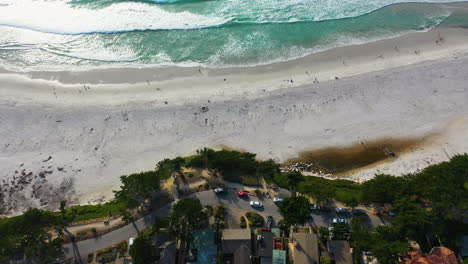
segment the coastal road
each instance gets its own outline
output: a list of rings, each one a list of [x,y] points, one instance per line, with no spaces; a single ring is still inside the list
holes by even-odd
[[[266,216],[273,216],[275,223],[282,219],[277,206],[274,202],[272,198],[258,198],[252,196],[248,198],[241,198],[237,196],[236,189],[228,188],[223,194],[217,194],[212,190],[200,192],[188,196],[188,198],[196,198],[204,205],[216,206],[221,204],[226,205],[228,213],[226,221],[228,228],[234,229],[239,227],[240,217],[249,211],[256,212],[263,216],[266,220]],[[174,202],[173,202],[130,224],[103,235],[97,238],[85,240],[74,243],[64,245],[65,254],[67,258],[81,259],[86,264],[87,255],[122,241],[137,236],[140,231],[153,224],[156,217],[165,217],[170,215],[170,211]],[[318,227],[331,225],[331,220],[338,215],[333,210],[329,212],[315,211],[311,213],[312,219],[310,222],[311,225]],[[375,227],[385,223],[376,216],[370,214],[366,214],[366,219],[369,226]],[[252,208],[249,202],[253,200],[259,201],[263,203],[263,208]],[[350,215],[338,216],[350,220]]]
[[[127,242],[132,237],[136,237],[140,231],[153,224],[156,217],[169,216],[172,203],[154,211],[150,214],[143,217],[132,223],[105,234],[96,238],[81,241],[64,245],[64,251],[67,259],[71,258],[83,260],[83,263],[87,263],[87,255],[127,239]]]

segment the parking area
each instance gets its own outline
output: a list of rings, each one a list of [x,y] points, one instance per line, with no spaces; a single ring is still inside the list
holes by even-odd
[[[263,216],[265,219],[269,216],[273,217],[275,223],[282,219],[277,206],[272,199],[275,197],[258,197],[251,195],[247,197],[239,197],[236,192],[241,190],[234,188],[227,188],[221,193],[216,193],[213,191],[200,192],[193,195],[200,200],[202,204],[214,206],[223,204],[227,206],[228,212],[226,221],[229,228],[239,228],[240,220],[241,216],[250,211],[256,212]],[[333,218],[345,219],[345,221],[350,222],[353,216],[349,210],[341,212],[337,212],[336,208],[330,207],[328,208],[311,210],[311,221],[308,223],[314,227],[331,226]],[[384,223],[379,217],[362,210],[357,215],[364,217],[367,225],[371,227],[375,227]],[[253,207],[250,205],[250,201],[258,201],[262,203],[263,207]],[[281,197],[286,197],[286,194]]]

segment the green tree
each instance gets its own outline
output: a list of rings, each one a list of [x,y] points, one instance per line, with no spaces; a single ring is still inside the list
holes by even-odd
[[[320,240],[322,244],[322,245],[326,246],[327,240],[331,239],[330,238],[330,232],[328,228],[329,227],[323,226],[319,228],[319,232],[318,232]]]
[[[351,237],[350,242],[353,249],[353,258],[355,263],[359,263],[363,252],[370,251],[372,245],[371,240],[372,234],[369,228],[365,226],[365,217],[353,217],[351,221]]]
[[[121,183],[120,190],[114,192],[115,196],[115,200],[119,202],[131,202],[139,204],[146,206],[146,199],[152,199],[160,189],[160,180],[161,176],[160,172],[156,171],[147,171],[149,172],[144,172],[133,174],[127,176],[125,175],[120,177]]]
[[[63,257],[62,243],[62,239],[58,238],[52,239],[49,232],[54,230],[60,234],[63,234],[63,222],[62,217],[51,212],[45,211],[38,209],[30,209],[22,215],[10,218],[0,221],[0,253],[0,260],[6,260],[11,255],[22,250],[28,258],[38,263],[49,263],[57,261]]]
[[[304,224],[311,218],[310,213],[310,207],[309,202],[307,198],[303,196],[293,196],[284,199],[278,206],[281,214],[286,224],[290,225],[294,225],[298,224],[300,225]]]
[[[174,206],[172,210],[170,219],[170,224],[169,228],[171,233],[184,242],[188,241],[191,233],[194,229],[199,228],[207,224],[208,218],[206,212],[204,212],[202,204],[198,200],[186,199],[180,199]]]
[[[303,182],[299,185],[301,192],[315,199],[318,204],[323,205],[328,202],[333,198],[335,197],[335,192],[332,186],[331,186],[321,181],[315,183]]]
[[[133,244],[130,246],[129,253],[132,258],[134,264],[148,264],[155,263],[158,259],[158,253],[156,248],[152,244],[151,238],[148,236],[140,236],[135,239]]]
[[[292,194],[294,196],[296,195],[297,185],[302,181],[304,181],[304,177],[301,172],[297,171],[292,171],[294,172],[289,172],[286,174],[289,187]]]
[[[374,257],[376,257],[381,264],[399,264],[406,255],[409,249],[409,244],[407,240],[403,238],[399,232],[395,227],[386,225],[381,226],[377,227],[375,232],[372,236],[371,245],[371,251]]]
[[[402,177],[397,177],[386,175],[381,174],[370,180],[365,182],[362,184],[363,198],[363,202],[366,204],[391,204],[401,196],[401,192],[404,188],[405,183],[406,179]]]
[[[345,205],[351,208],[351,211],[353,211],[355,207],[356,207],[360,204],[359,203],[358,199],[354,196],[350,196],[347,200],[343,201]]]
[[[178,175],[182,175],[181,169],[185,164],[185,159],[181,157],[177,157],[173,159],[165,159],[157,163],[156,169],[162,173],[169,174],[177,173]]]
[[[335,224],[334,224],[332,233],[333,235],[333,239],[336,240],[346,240],[349,238],[350,230],[349,225],[345,223],[337,223]]]
[[[124,223],[128,225],[129,224],[135,221],[134,217],[132,215],[130,211],[129,213],[129,211],[125,209],[121,209],[120,212],[122,220],[123,222],[124,220]]]
[[[406,198],[402,198],[396,202],[392,209],[394,211],[398,214],[392,219],[392,223],[395,228],[400,231],[399,233],[412,240],[417,241],[422,248],[426,251],[430,250],[430,245],[427,244],[426,236],[431,230],[432,224],[430,215],[428,211],[420,207],[417,203]]]

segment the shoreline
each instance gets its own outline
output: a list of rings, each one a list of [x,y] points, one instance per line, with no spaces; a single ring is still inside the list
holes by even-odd
[[[435,61],[456,59],[468,55],[468,28],[451,28],[437,27],[427,32],[411,33],[400,37],[357,45],[346,46],[312,54],[302,58],[260,66],[211,69],[195,67],[172,67],[152,69],[119,69],[93,70],[89,72],[32,72],[23,74],[15,73],[0,73],[0,82],[5,84],[1,89],[3,98],[28,103],[40,102],[54,105],[61,104],[124,104],[129,102],[170,100],[175,103],[187,93],[193,93],[193,100],[212,97],[231,98],[244,95],[251,96],[262,96],[263,93],[275,90],[293,88],[357,76],[363,74],[423,63],[429,64]]]
[[[147,83],[144,77],[133,72],[117,71],[115,82],[128,77],[142,80],[133,84],[62,84],[56,80],[32,80],[16,74],[0,74],[0,124],[0,163],[3,198],[3,205],[10,213],[19,212],[28,207],[55,208],[65,198],[72,204],[99,203],[113,197],[112,189],[119,187],[119,176],[153,168],[158,160],[192,153],[198,148],[225,146],[256,153],[259,159],[273,159],[283,161],[296,156],[301,152],[329,147],[346,146],[362,141],[370,141],[381,138],[423,138],[429,135],[438,135],[430,145],[423,145],[389,163],[384,163],[347,175],[347,179],[360,181],[371,178],[375,173],[404,174],[447,159],[454,154],[468,151],[468,86],[468,28],[438,28],[427,32],[410,34],[395,39],[339,48],[296,60],[244,69],[202,70],[202,74],[196,69],[173,72],[168,70],[166,77]],[[8,184],[12,181],[27,182],[14,189]],[[440,33],[443,38],[442,44],[436,44]],[[93,78],[98,78],[101,74],[92,73]]]

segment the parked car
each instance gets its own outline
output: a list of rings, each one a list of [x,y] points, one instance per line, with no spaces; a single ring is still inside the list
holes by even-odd
[[[252,207],[260,208],[264,206],[263,205],[261,202],[257,201],[251,201],[250,204]]]
[[[224,189],[222,188],[216,188],[215,187],[214,192],[218,194],[220,193],[223,193],[224,191]]]
[[[320,209],[318,205],[316,204],[310,204],[310,209],[312,210],[316,210]]]
[[[343,213],[341,214],[348,213],[348,210],[345,208],[341,208],[337,207],[339,208],[335,208],[335,212],[338,213]]]
[[[129,239],[129,247],[133,245],[135,238],[133,237]]]
[[[248,197],[248,193],[247,193],[243,191],[238,191],[237,194],[239,197]]]
[[[273,198],[273,200],[274,203],[279,203],[283,201],[285,199],[282,198],[277,197]]]
[[[345,223],[346,225],[347,221],[346,219],[338,218],[333,218],[332,221],[333,224],[341,223]]]

